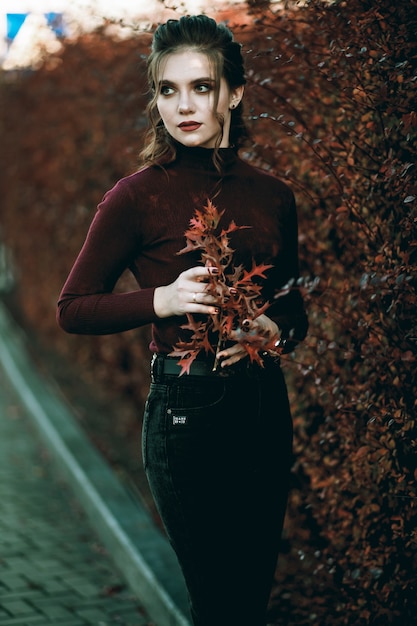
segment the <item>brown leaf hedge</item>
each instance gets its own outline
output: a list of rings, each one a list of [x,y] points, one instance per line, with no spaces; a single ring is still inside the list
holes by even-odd
[[[386,625],[412,626],[417,613],[416,556],[417,501],[416,254],[417,12],[414,0],[394,4],[388,1],[313,2],[276,11],[253,2],[248,13],[224,11],[244,47],[249,79],[245,107],[252,140],[243,153],[244,158],[270,169],[290,184],[298,197],[302,286],[311,320],[306,343],[283,362],[290,389],[295,428],[293,483],[281,559],[271,604],[271,619],[275,624]],[[28,322],[46,342],[75,362],[88,380],[128,399],[140,413],[148,382],[148,329],[102,338],[65,337],[56,327],[54,316],[56,298],[103,193],[120,177],[132,171],[142,142],[146,101],[144,54],[148,52],[150,34],[132,32],[132,38],[117,40],[103,30],[66,43],[62,52],[34,73],[1,76],[1,235],[13,253],[17,271],[19,303]],[[118,288],[131,288],[127,276]]]

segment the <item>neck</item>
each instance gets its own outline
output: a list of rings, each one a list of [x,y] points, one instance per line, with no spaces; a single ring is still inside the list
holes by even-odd
[[[236,161],[237,156],[237,152],[233,147],[215,148],[207,148],[199,146],[195,147],[188,147],[175,141],[176,161],[196,168],[204,167],[205,169],[216,170],[220,173],[226,170]]]

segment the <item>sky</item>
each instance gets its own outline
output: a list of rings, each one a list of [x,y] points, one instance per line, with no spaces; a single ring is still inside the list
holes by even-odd
[[[163,21],[168,17],[172,17],[172,11],[169,16],[161,0],[0,0],[0,65],[7,70],[28,67],[36,67],[41,57],[40,46],[51,52],[57,51],[61,45],[51,27],[51,18],[48,14],[63,14],[65,33],[69,37],[80,30],[88,30],[98,26],[107,18],[129,22],[134,19],[135,23],[145,28],[153,22]],[[202,12],[207,5],[219,4],[221,0],[180,0],[182,12],[195,13]],[[9,37],[13,32],[13,39]]]
[[[5,13],[34,12],[62,12],[77,13],[81,11],[85,12],[92,9],[95,13],[103,15],[107,17],[118,17],[135,14],[146,14],[149,10],[154,11],[161,10],[163,3],[159,0],[2,0],[0,4],[0,11]],[[180,5],[184,7],[184,11],[191,13],[196,13],[210,6],[221,4],[220,0],[181,0],[177,2],[173,0],[167,0],[167,6],[174,5]]]

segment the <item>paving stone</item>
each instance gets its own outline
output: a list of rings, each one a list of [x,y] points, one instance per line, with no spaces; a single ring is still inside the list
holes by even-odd
[[[46,616],[51,622],[59,619],[60,623],[63,618],[67,619],[73,617],[69,609],[59,604],[54,604],[55,600],[49,600],[47,604],[42,607],[42,614]],[[35,603],[35,607],[39,608],[37,603]]]
[[[7,613],[16,617],[26,615],[33,613],[33,608],[26,602],[19,600],[5,600],[1,600],[2,609],[6,611]]]
[[[109,616],[104,611],[99,608],[85,608],[87,609],[76,610],[76,614],[84,619],[88,622],[89,621],[94,622],[92,623],[106,622],[106,620]]]
[[[73,494],[55,475],[55,471],[36,435],[30,421],[0,371],[0,501],[2,505],[0,509],[0,626],[80,626],[93,625],[153,626],[140,602],[129,590],[123,577],[91,528]]]
[[[7,618],[4,620],[0,620],[0,626],[31,626],[35,624],[45,624],[45,618],[42,616],[33,615],[31,616],[20,617],[12,618]]]
[[[25,590],[27,587],[27,580],[23,577],[12,572],[8,571],[2,571],[4,563],[7,568],[7,559],[3,559],[2,563],[0,567],[0,580],[2,584],[6,589],[11,590]]]
[[[5,606],[5,603],[18,601],[23,600],[27,602],[31,602],[38,599],[43,594],[39,590],[31,589],[25,590],[20,590],[13,592],[2,592],[0,589],[0,601],[2,606]]]

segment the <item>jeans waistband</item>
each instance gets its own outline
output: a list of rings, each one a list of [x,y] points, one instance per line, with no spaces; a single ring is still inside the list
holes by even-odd
[[[184,373],[180,378],[181,368],[178,358],[162,354],[155,353],[152,358],[151,365],[151,378],[152,382],[162,382],[165,378],[169,379],[178,378],[187,380],[191,377],[221,377],[226,378],[238,376],[244,376],[255,377],[259,376],[266,367],[275,366],[279,366],[279,358],[263,357],[265,367],[262,367],[256,363],[251,363],[248,358],[244,359],[233,365],[223,368],[219,367],[214,370],[214,358],[196,359],[190,364],[189,373]]]

